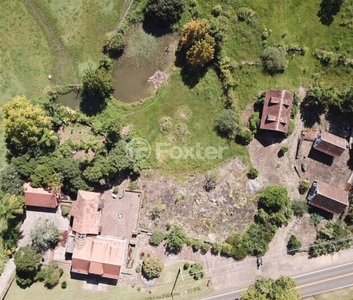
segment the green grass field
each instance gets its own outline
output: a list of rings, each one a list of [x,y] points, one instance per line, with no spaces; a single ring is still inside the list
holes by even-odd
[[[34,284],[30,287],[25,289],[21,289],[14,280],[5,298],[6,300],[31,299],[43,300],[52,299],[62,300],[85,299],[99,299],[104,300],[113,299],[136,300],[144,300],[151,296],[159,296],[171,293],[176,277],[179,268],[183,266],[183,263],[177,263],[171,266],[165,267],[161,275],[150,288],[142,288],[137,285],[131,286],[119,283],[115,286],[108,286],[107,292],[92,291],[83,289],[83,285],[84,281],[71,279],[69,273],[65,271],[58,285],[51,290],[44,287],[44,284],[40,282]],[[196,281],[186,274],[183,278],[179,277],[174,290],[175,294],[179,293],[181,294],[173,298],[179,300],[198,299],[212,293],[213,289],[207,286],[208,278],[206,278]],[[66,290],[61,288],[61,281],[67,281],[67,286]],[[195,288],[200,289],[194,293],[190,290]]]

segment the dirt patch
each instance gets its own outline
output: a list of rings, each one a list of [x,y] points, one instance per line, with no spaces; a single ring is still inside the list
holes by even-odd
[[[182,184],[172,179],[166,178],[154,170],[144,174],[139,181],[145,191],[143,202],[143,206],[140,219],[140,227],[151,230],[160,229],[165,230],[166,224],[180,224],[189,235],[214,241],[216,237],[223,239],[233,232],[241,232],[248,223],[252,221],[256,211],[255,190],[254,185],[250,184],[246,176],[247,166],[238,159],[235,159],[209,174],[197,178],[186,184]],[[208,193],[204,188],[207,176],[213,176],[217,178],[216,187]],[[260,181],[256,186],[261,185]]]

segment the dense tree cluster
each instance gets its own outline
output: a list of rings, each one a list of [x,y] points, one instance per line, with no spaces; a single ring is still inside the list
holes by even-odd
[[[281,299],[292,300],[299,300],[300,298],[299,292],[296,289],[296,282],[292,278],[284,276],[280,276],[276,281],[270,278],[261,278],[257,279],[255,283],[251,285],[247,290],[241,293],[241,299],[248,300],[260,299],[267,300],[277,300]]]
[[[159,259],[155,257],[148,256],[144,258],[142,266],[142,275],[148,279],[152,279],[160,276],[160,275],[163,270],[164,266],[163,262]]]
[[[159,25],[169,27],[179,21],[184,10],[185,2],[184,0],[148,0],[145,9],[145,16],[146,20],[153,22]]]

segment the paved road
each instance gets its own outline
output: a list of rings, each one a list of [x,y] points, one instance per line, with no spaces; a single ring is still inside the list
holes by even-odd
[[[302,297],[306,297],[314,295],[349,286],[353,286],[353,262],[352,262],[332,267],[292,277],[297,281],[298,289]],[[202,299],[205,300],[233,300],[239,297],[240,290],[227,293],[213,296]]]

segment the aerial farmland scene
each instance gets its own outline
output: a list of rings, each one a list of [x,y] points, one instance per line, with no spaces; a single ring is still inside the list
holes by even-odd
[[[151,300],[164,299],[187,300],[298,300],[353,299],[353,0],[31,0],[2,0],[0,4],[0,206],[0,298],[8,300],[39,299],[96,299]]]

